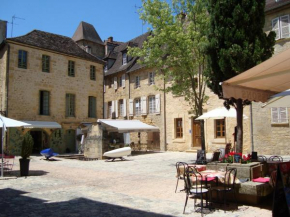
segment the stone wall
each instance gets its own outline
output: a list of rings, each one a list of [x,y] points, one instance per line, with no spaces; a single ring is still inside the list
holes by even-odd
[[[6,90],[6,76],[7,70],[6,72],[7,66],[7,62],[8,46],[6,46],[0,50],[0,111],[6,111],[6,107],[7,103],[6,98],[7,93]]]
[[[101,126],[97,124],[94,124],[90,126],[88,131],[87,136],[84,141],[84,156],[85,158],[98,159],[102,159],[103,153],[103,132]]]

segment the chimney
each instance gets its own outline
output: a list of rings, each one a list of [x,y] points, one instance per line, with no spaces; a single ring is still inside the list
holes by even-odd
[[[108,41],[107,39],[108,42],[113,42],[113,37],[112,36],[108,37]]]
[[[3,41],[4,40],[5,40],[7,36],[7,21],[0,20],[0,45]]]

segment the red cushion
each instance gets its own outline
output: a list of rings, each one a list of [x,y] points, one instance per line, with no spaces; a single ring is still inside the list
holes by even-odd
[[[260,177],[252,180],[253,182],[257,182],[266,183],[270,181],[270,178],[268,177],[263,178],[265,177]]]

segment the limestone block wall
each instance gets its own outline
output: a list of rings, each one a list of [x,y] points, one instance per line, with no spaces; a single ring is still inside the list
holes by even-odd
[[[96,120],[95,118],[88,118],[88,97],[93,96],[97,98],[97,117],[102,117],[103,115],[102,107],[103,103],[103,86],[102,65],[97,63],[88,61],[73,57],[66,56],[50,52],[22,46],[11,44],[10,57],[9,80],[9,116],[16,119],[25,120],[56,121],[60,123],[65,122],[70,122],[74,123],[79,122],[92,122]],[[45,90],[50,92],[50,115],[48,116],[39,115],[39,90]],[[66,93],[75,94],[75,117],[65,117],[65,97]],[[27,69],[22,69],[17,66],[18,51],[19,49],[28,51],[28,56]],[[51,60],[50,73],[45,73],[41,71],[41,59],[43,54],[50,56]],[[68,60],[75,61],[75,77],[68,77]],[[90,65],[94,65],[96,68],[96,81],[90,80]]]
[[[6,87],[6,82],[7,64],[8,46],[6,46],[0,50],[0,111],[5,111],[6,109],[6,94],[7,96]]]
[[[90,158],[94,159],[99,158],[97,159],[102,159],[103,153],[103,132],[101,126],[97,124],[94,124],[89,127],[89,128],[87,136],[84,141],[84,157],[86,158]]]
[[[253,124],[254,146],[254,150],[258,152],[258,155],[289,155],[290,153],[289,147],[290,135],[290,129],[289,124],[271,124],[271,108],[265,106],[261,103],[253,103]],[[290,110],[288,107],[288,120],[289,118],[289,114]]]

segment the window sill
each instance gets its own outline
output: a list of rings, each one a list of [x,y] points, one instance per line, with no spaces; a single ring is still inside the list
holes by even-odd
[[[289,127],[289,123],[271,123],[271,127]]]
[[[185,141],[185,139],[183,138],[174,138],[172,142],[175,143],[184,143]]]
[[[215,139],[211,142],[218,144],[225,144],[226,143],[225,138],[213,138]]]

